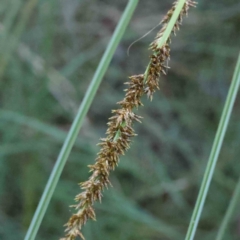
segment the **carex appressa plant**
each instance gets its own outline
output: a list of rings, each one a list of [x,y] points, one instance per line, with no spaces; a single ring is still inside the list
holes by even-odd
[[[140,122],[141,117],[134,113],[133,110],[143,105],[141,101],[141,97],[146,94],[148,98],[152,100],[153,94],[155,91],[159,89],[159,78],[161,74],[166,74],[170,57],[170,33],[175,34],[181,25],[183,16],[187,14],[189,7],[192,7],[196,5],[195,1],[186,0],[182,6],[167,37],[166,41],[161,41],[164,36],[170,22],[178,5],[180,1],[176,1],[161,22],[162,26],[155,39],[150,45],[152,52],[148,66],[144,74],[134,75],[129,78],[129,82],[125,83],[129,86],[126,90],[126,94],[123,100],[118,103],[119,109],[112,111],[113,116],[109,118],[108,127],[105,138],[102,138],[99,144],[101,148],[97,156],[95,164],[89,166],[91,174],[92,173],[88,180],[80,184],[82,192],[75,197],[76,204],[73,206],[76,211],[70,218],[66,225],[66,236],[61,240],[73,240],[78,236],[84,239],[81,229],[88,219],[92,219],[95,220],[95,212],[93,208],[94,201],[101,201],[103,189],[111,185],[109,178],[110,173],[118,165],[120,156],[123,155],[130,145],[132,137],[136,136],[133,127],[133,123],[136,121]]]

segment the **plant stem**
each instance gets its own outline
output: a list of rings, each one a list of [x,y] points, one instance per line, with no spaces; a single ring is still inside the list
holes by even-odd
[[[177,4],[173,14],[164,32],[163,36],[159,39],[158,44],[158,48],[161,48],[166,42],[170,36],[171,33],[177,20],[184,5],[186,1],[187,0],[179,0]],[[144,83],[146,83],[148,75],[149,68],[150,66],[150,62],[149,62],[147,67],[144,73]],[[121,135],[120,130],[118,130],[113,140],[114,142],[118,140],[118,139]]]
[[[225,232],[227,228],[227,226],[231,219],[232,215],[233,215],[237,205],[239,204],[240,194],[240,177],[238,181],[238,182],[235,188],[234,193],[232,197],[228,207],[225,215],[223,219],[217,235],[216,240],[222,240],[224,236]]]
[[[27,233],[24,240],[34,240],[47,208],[52,196],[61,174],[74,143],[78,135],[80,129],[82,125],[84,119],[93,100],[97,90],[106,71],[112,58],[115,51],[119,43],[137,5],[138,0],[130,0],[127,5],[123,14],[115,30],[113,35],[101,60],[90,84],[86,93],[76,116],[63,145],[55,165],[52,171],[49,179],[35,213]]]
[[[161,48],[167,41],[171,34],[175,24],[185,3],[187,1],[185,0],[179,0],[177,4],[173,14],[164,32],[163,36],[159,39],[158,44],[158,48]],[[147,79],[147,75],[150,65],[150,63],[149,63],[144,74],[144,83],[145,83]]]
[[[194,238],[196,230],[203,208],[213,174],[219,154],[223,141],[229,121],[232,111],[233,107],[239,87],[240,81],[240,53],[238,59],[235,69],[233,77],[229,91],[227,97],[218,128],[214,141],[211,152],[206,169],[199,193],[193,213],[188,229],[187,234],[185,240],[191,240]]]
[[[164,45],[170,36],[174,26],[178,18],[186,0],[179,0],[177,4],[173,14],[164,32],[163,36],[159,39],[158,46],[160,48]],[[149,62],[147,67],[144,73],[144,83],[146,83],[148,75],[148,72],[151,62]],[[118,139],[121,135],[120,131],[118,130],[113,140],[114,142],[118,140]]]
[[[177,4],[173,14],[162,37],[159,40],[158,44],[158,48],[161,48],[166,42],[170,36],[170,35],[175,24],[184,5],[186,1],[187,0],[179,0]]]

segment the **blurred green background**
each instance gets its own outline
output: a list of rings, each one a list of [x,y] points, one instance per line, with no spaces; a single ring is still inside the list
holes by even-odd
[[[104,191],[103,204],[96,204],[97,222],[89,221],[83,231],[87,240],[146,240],[175,240],[184,239],[205,168],[233,72],[239,49],[240,29],[240,4],[238,0],[201,0],[196,9],[191,9],[176,37],[172,37],[170,69],[167,76],[161,77],[161,91],[156,93],[152,102],[144,98],[144,107],[138,110],[138,114],[144,117],[142,124],[134,124],[138,135],[126,155],[122,157],[119,166],[111,176],[111,181],[114,187]],[[68,130],[104,51],[127,2],[114,0],[0,0],[0,7],[0,167],[0,239],[15,240],[23,239]],[[84,123],[75,146],[67,163],[40,228],[37,239],[57,239],[63,235],[63,227],[73,211],[68,206],[74,203],[73,198],[80,191],[77,183],[86,180],[89,175],[87,165],[92,164],[99,149],[96,145],[100,137],[104,137],[107,119],[111,116],[111,109],[117,108],[116,103],[124,97],[124,83],[130,75],[143,73],[148,63],[149,55],[148,46],[155,36],[157,29],[133,46],[128,57],[127,48],[135,40],[143,35],[159,22],[171,6],[172,1],[140,0],[130,24],[116,52]],[[236,184],[240,170],[240,124],[239,97],[236,103],[198,230],[196,239],[213,240],[215,236]],[[240,239],[240,209],[235,214],[224,239],[235,240]]]

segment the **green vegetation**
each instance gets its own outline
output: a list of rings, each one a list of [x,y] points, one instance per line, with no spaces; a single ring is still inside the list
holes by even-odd
[[[190,240],[194,239],[195,234],[198,224],[203,208],[212,178],[216,165],[220,152],[223,142],[230,118],[239,88],[240,82],[240,53],[238,59],[236,66],[232,81],[227,98],[225,104],[222,114],[218,129],[215,137],[211,152],[205,172],[201,187],[191,220],[186,238],[186,240]],[[233,199],[238,199],[238,185],[236,191],[234,195]],[[231,203],[230,206],[235,205],[236,203]],[[225,217],[229,220],[230,217]],[[222,226],[221,229],[225,229]],[[233,200],[235,202],[238,200]],[[234,207],[230,207],[231,209]]]
[[[184,239],[206,166],[207,161],[227,94],[239,51],[239,4],[237,0],[203,1],[189,14],[176,38],[172,39],[170,68],[167,77],[163,76],[160,83],[161,91],[156,93],[152,102],[143,99],[144,108],[139,108],[139,114],[144,117],[143,123],[133,125],[138,135],[135,139],[126,155],[122,157],[119,166],[110,178],[113,188],[104,191],[103,203],[95,206],[97,222],[89,221],[82,231],[87,239],[145,239]],[[0,131],[1,135],[0,168],[0,239],[23,239],[26,233],[56,160],[57,155],[65,139],[95,70],[128,1],[86,1],[28,0],[24,1],[2,0],[0,4],[0,96],[2,108],[0,112]],[[47,197],[51,200],[36,239],[57,239],[62,236],[63,225],[72,213],[68,206],[73,204],[73,197],[80,191],[76,183],[84,181],[89,177],[87,165],[92,165],[99,148],[95,146],[99,138],[104,136],[107,120],[111,115],[111,110],[116,108],[115,103],[122,99],[124,95],[122,91],[126,76],[141,72],[147,66],[149,53],[146,48],[158,30],[135,44],[130,51],[130,57],[127,57],[127,49],[130,44],[159,22],[171,5],[169,1],[152,0],[151,4],[147,1],[140,1],[127,29],[117,49],[85,119],[75,145],[54,192]],[[195,239],[215,239],[219,233],[223,239],[238,240],[239,236],[238,186],[233,194],[240,173],[239,154],[240,129],[238,108],[239,102],[237,98],[232,115],[200,221]]]

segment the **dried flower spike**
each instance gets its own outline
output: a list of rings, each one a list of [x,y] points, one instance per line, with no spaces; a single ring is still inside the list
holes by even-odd
[[[76,213],[72,215],[66,225],[66,236],[60,240],[73,240],[77,237],[84,239],[81,229],[88,219],[92,219],[95,220],[95,213],[93,207],[94,201],[101,201],[103,189],[111,184],[109,180],[110,171],[115,169],[118,164],[120,155],[121,157],[129,147],[132,137],[136,136],[136,135],[132,126],[134,121],[140,122],[141,117],[137,115],[133,112],[133,109],[143,105],[141,101],[141,98],[145,93],[151,100],[154,92],[159,89],[159,78],[161,74],[166,74],[168,68],[167,64],[170,57],[170,37],[163,46],[159,46],[159,42],[163,35],[176,7],[177,2],[175,2],[162,21],[163,27],[158,33],[154,41],[151,43],[150,48],[153,52],[150,58],[150,62],[144,74],[136,75],[130,77],[130,81],[126,83],[129,87],[126,91],[125,97],[122,101],[118,102],[121,108],[113,111],[112,110],[113,116],[109,118],[108,127],[106,133],[107,137],[102,139],[98,145],[101,147],[100,151],[97,156],[95,164],[88,166],[92,174],[88,180],[80,184],[80,188],[84,191],[75,197],[76,205],[72,206],[76,209]],[[191,0],[187,0],[184,5],[172,30],[173,35],[178,30],[182,21],[182,17],[187,14],[189,7],[193,7],[197,4]]]

